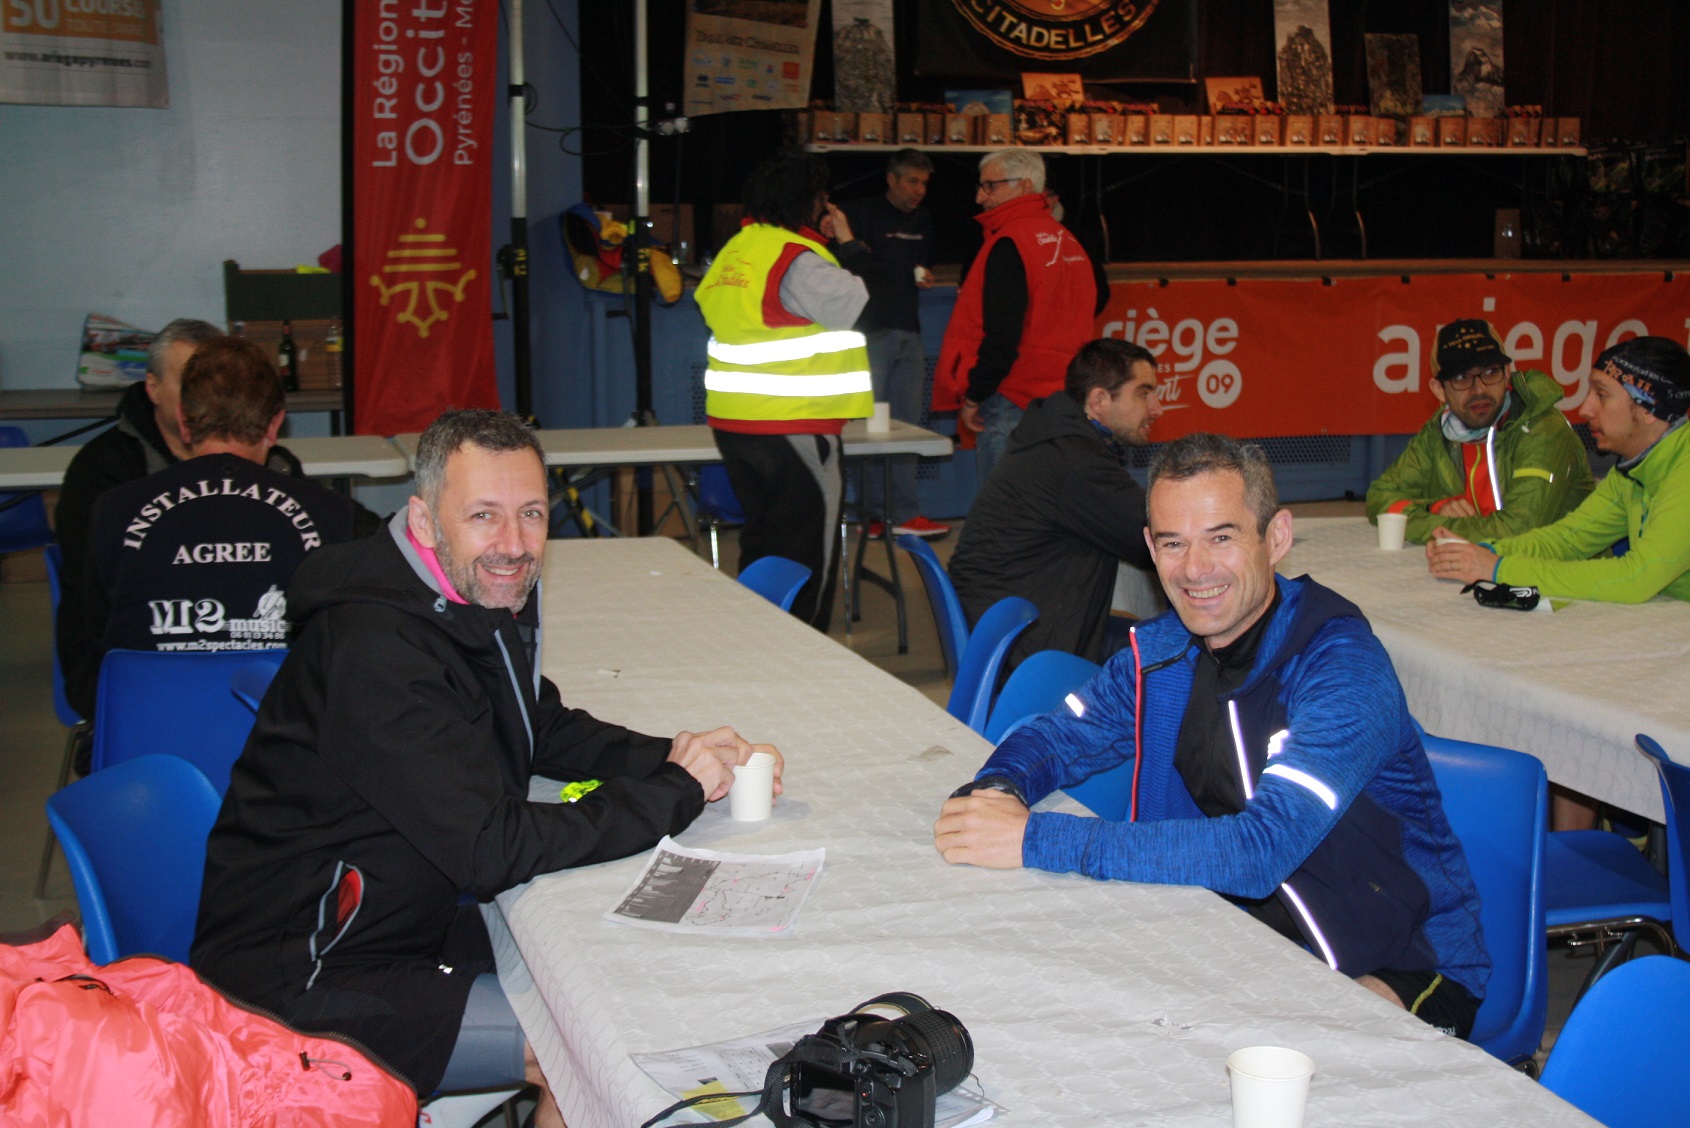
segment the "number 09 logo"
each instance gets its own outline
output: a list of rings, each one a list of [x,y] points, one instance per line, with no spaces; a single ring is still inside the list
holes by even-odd
[[[1239,397],[1242,387],[1242,375],[1237,366],[1228,360],[1216,359],[1205,365],[1199,374],[1197,384],[1199,396],[1208,407],[1215,409],[1223,409],[1232,405]]]

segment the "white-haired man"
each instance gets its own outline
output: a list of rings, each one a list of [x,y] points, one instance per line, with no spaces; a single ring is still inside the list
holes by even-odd
[[[986,239],[959,290],[935,372],[933,408],[959,411],[958,431],[966,448],[972,438],[982,481],[1002,453],[1028,402],[1063,390],[1068,363],[1092,336],[1099,288],[1091,261],[1075,237],[1052,216],[1045,195],[1045,167],[1039,153],[1017,148],[992,152],[982,158],[976,196]]]

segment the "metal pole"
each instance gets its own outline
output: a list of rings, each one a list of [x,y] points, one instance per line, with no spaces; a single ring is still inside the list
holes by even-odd
[[[512,325],[515,399],[516,413],[531,424],[537,423],[533,413],[530,338],[528,246],[526,210],[525,87],[522,0],[509,0],[509,98],[512,163],[512,199],[509,267],[512,283]]]
[[[650,229],[649,138],[650,116],[648,78],[648,23],[647,0],[636,0],[634,25],[636,133],[635,166],[634,248],[635,260],[635,323],[636,423],[642,427],[655,422],[652,388],[651,326],[652,296],[652,278],[650,268]],[[639,535],[651,535],[654,511],[650,471],[638,475],[637,518]]]

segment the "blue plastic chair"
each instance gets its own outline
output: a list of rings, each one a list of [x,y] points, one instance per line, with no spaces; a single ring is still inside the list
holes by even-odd
[[[695,509],[702,522],[708,529],[713,567],[720,568],[719,529],[725,525],[743,525],[746,520],[744,511],[734,492],[725,467],[718,464],[707,464],[699,467],[694,484],[694,499]]]
[[[1102,670],[1101,665],[1065,651],[1045,650],[1036,653],[1023,660],[1010,675],[992,707],[983,736],[996,745],[1023,720],[1050,712],[1061,706],[1068,695],[1083,686]]]
[[[789,611],[799,592],[812,575],[812,569],[786,558],[777,556],[764,556],[745,567],[738,575],[738,582],[754,591],[784,611]]]
[[[1574,944],[1597,943],[1600,954],[1585,984],[1586,990],[1616,965],[1629,957],[1640,932],[1651,932],[1669,955],[1679,951],[1677,938],[1690,936],[1690,894],[1687,890],[1690,838],[1683,823],[1690,815],[1690,768],[1672,762],[1654,739],[1639,733],[1635,738],[1638,748],[1649,757],[1659,776],[1665,815],[1669,877],[1660,873],[1630,841],[1618,834],[1597,830],[1550,833],[1546,849],[1546,920],[1550,937],[1569,937]]]
[[[1020,633],[1038,618],[1038,610],[1030,601],[1009,595],[996,603],[984,613],[969,636],[961,658],[947,707],[948,712],[977,732],[985,729],[999,672],[1011,646]]]
[[[257,661],[280,665],[286,650],[205,652],[150,652],[117,649],[107,652],[102,664],[97,693],[92,764],[95,774],[123,761],[155,753],[177,755],[200,768],[220,796],[228,787],[231,766],[240,754],[253,723],[255,714],[230,691],[234,671]]]
[[[230,692],[256,716],[265,695],[280,668],[279,663],[264,659],[259,659],[237,667],[230,676]]]
[[[948,575],[931,546],[923,538],[903,533],[896,538],[897,546],[909,552],[922,579],[935,619],[947,676],[957,678],[961,660],[970,636],[967,618]]]
[[[63,789],[70,782],[77,746],[87,732],[88,722],[71,707],[65,695],[64,679],[58,651],[56,625],[62,593],[61,576],[63,567],[61,547],[57,543],[46,546],[44,553],[53,619],[52,684],[54,709],[57,719],[68,731],[55,790]],[[36,899],[44,898],[55,846],[55,838],[50,824],[46,832],[35,890]]]
[[[992,709],[984,736],[996,745],[1023,722],[1060,708],[1070,694],[1080,689],[1103,669],[1100,665],[1063,651],[1047,650],[1028,656],[1011,674]],[[1129,810],[1133,763],[1129,761],[1097,773],[1065,792],[1101,818],[1123,822]]]
[[[1533,1057],[1543,1037],[1547,1010],[1547,957],[1542,890],[1543,858],[1548,795],[1546,774],[1541,762],[1525,753],[1426,735],[1422,737],[1449,822],[1462,845],[1481,901],[1481,922],[1492,965],[1491,976],[1469,1040],[1507,1063],[1519,1063]]]
[[[55,538],[48,521],[42,494],[38,491],[0,493],[0,554],[26,550],[52,544]],[[0,446],[7,449],[31,446],[26,432],[17,426],[0,425]]]
[[[1544,1086],[1610,1128],[1690,1124],[1690,1086],[1685,1079],[1690,1050],[1690,963],[1662,956],[1646,956],[1619,967],[1602,978],[1575,1007],[1556,1041],[1540,1077]]]
[[[208,837],[221,803],[220,796],[196,767],[173,755],[144,756],[88,776],[47,798],[47,817],[66,854],[83,918],[86,948],[92,961],[102,965],[131,954],[155,954],[186,963],[194,934]]]

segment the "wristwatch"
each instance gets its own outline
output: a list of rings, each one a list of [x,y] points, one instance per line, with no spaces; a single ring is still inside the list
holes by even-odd
[[[1026,797],[1017,784],[1006,776],[998,775],[990,775],[969,782],[956,789],[949,797],[954,798],[966,796],[983,789],[997,790],[1009,794],[1027,807],[1031,806]]]

